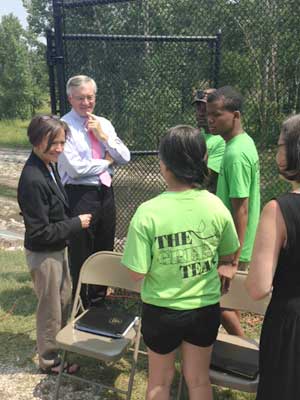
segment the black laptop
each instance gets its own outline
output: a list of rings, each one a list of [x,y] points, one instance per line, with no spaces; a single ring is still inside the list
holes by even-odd
[[[224,372],[227,372],[234,375],[252,380],[256,379],[258,372],[258,368],[259,354],[258,350],[240,346],[219,340],[216,340],[213,349],[211,363],[211,368]]]
[[[135,323],[137,321],[138,317],[123,310],[110,308],[100,307],[92,307],[81,317],[76,321],[74,325],[75,329],[99,335],[106,336],[113,338],[123,338],[126,334]]]

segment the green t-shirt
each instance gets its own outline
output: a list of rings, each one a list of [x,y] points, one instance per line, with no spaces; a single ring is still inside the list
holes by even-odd
[[[225,148],[225,142],[223,138],[219,135],[213,135],[209,133],[206,133],[203,128],[201,131],[205,139],[207,148],[208,156],[208,160],[207,165],[209,169],[217,173],[219,173],[222,160]]]
[[[248,223],[244,243],[240,257],[240,261],[249,262],[251,258],[257,225],[259,220],[260,210],[260,184],[259,161],[258,155],[253,139],[246,133],[242,133],[229,140],[226,145],[217,184],[217,195],[233,214],[231,198],[248,198]]]
[[[217,197],[205,190],[192,189],[182,192],[165,192],[151,200],[144,203],[138,208],[130,224],[122,262],[128,268],[139,273],[146,274],[142,288],[142,300],[149,304],[181,310],[192,309],[217,303],[220,298],[220,281],[217,270],[217,262],[218,256],[232,254],[238,249],[239,243],[231,214]]]

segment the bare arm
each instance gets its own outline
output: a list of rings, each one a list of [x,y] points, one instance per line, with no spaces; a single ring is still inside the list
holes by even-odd
[[[286,228],[278,203],[274,200],[271,200],[264,208],[262,212],[260,222],[257,230],[253,253],[248,276],[245,283],[247,291],[252,298],[257,300],[266,296],[270,293],[280,250],[284,246],[287,237]]]
[[[231,200],[233,211],[233,217],[238,236],[240,244],[240,249],[236,252],[235,256],[235,260],[238,262],[240,254],[241,253],[245,237],[247,227],[248,219],[248,198],[231,198]]]
[[[229,255],[219,257],[218,267],[218,271],[221,282],[221,293],[224,294],[228,292],[231,280],[232,280],[237,270],[237,262],[235,262],[235,257],[234,253]]]
[[[145,276],[145,274],[138,273],[129,269],[128,268],[128,272],[132,280],[137,281],[142,280]]]

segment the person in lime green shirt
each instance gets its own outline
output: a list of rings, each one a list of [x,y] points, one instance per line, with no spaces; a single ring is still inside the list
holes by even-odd
[[[209,132],[207,117],[206,106],[208,93],[209,94],[217,90],[213,88],[209,88],[205,90],[196,90],[194,96],[192,104],[195,104],[196,113],[197,125],[204,137],[206,142],[208,157],[207,165],[209,170],[209,180],[207,185],[207,189],[212,193],[216,193],[216,189],[219,171],[225,148],[225,142],[223,138],[219,135],[214,135]]]
[[[174,376],[176,349],[181,346],[183,361],[183,371],[188,388],[190,400],[212,400],[212,393],[209,378],[209,369],[212,346],[216,338],[220,322],[220,311],[219,302],[222,290],[227,290],[229,282],[237,268],[232,263],[239,244],[232,216],[221,200],[201,187],[207,175],[205,140],[198,130],[189,126],[181,125],[170,129],[160,142],[159,152],[161,172],[167,184],[167,191],[139,206],[130,224],[122,262],[128,268],[133,279],[143,279],[141,294],[143,303],[142,318],[142,335],[148,349],[149,365],[149,375],[146,399],[169,399],[170,387]]]
[[[207,104],[208,123],[212,133],[219,133],[225,141],[226,145],[217,185],[217,195],[229,209],[234,219],[241,246],[236,255],[236,259],[239,263],[239,269],[246,269],[251,259],[257,225],[259,220],[260,210],[260,186],[259,157],[253,140],[243,129],[241,117],[243,101],[242,96],[236,90],[229,86],[225,86],[208,95]],[[232,334],[241,335],[245,334],[240,324],[239,314],[234,311],[225,311],[222,315],[222,323],[228,332]]]

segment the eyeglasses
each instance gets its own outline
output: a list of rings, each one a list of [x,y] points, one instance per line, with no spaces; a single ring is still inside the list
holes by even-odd
[[[90,102],[90,101],[94,101],[96,96],[94,95],[89,95],[85,96],[70,96],[73,98],[77,101],[80,102],[82,102],[86,100]]]

